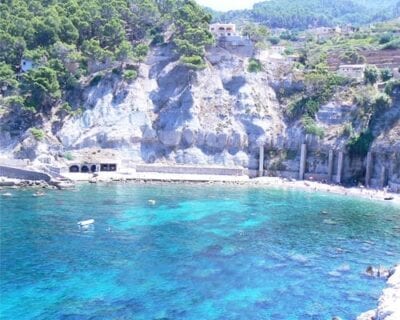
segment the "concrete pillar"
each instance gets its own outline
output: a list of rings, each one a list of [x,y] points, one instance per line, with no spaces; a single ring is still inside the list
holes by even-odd
[[[380,179],[380,186],[381,188],[385,188],[387,185],[387,172],[386,167],[383,166],[381,170]]]
[[[259,170],[258,174],[260,178],[261,177],[264,175],[264,145],[262,145],[261,147],[260,145],[259,156]]]
[[[328,165],[328,181],[331,182],[332,182],[333,170],[334,153],[333,150],[329,150]]]
[[[338,164],[337,173],[336,182],[340,184],[342,180],[343,168],[344,159],[344,155],[343,151],[339,151],[338,158]]]
[[[373,163],[372,162],[372,152],[368,152],[366,160],[366,169],[365,182],[365,186],[368,187],[370,186],[370,182],[372,174]]]
[[[301,147],[301,154],[300,163],[299,176],[299,180],[304,180],[305,171],[306,167],[307,150],[307,146],[306,144],[302,144]]]

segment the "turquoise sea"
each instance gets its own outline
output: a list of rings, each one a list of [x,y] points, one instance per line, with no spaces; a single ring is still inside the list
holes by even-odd
[[[321,193],[245,187],[194,185],[167,185],[111,184],[107,185],[82,185],[73,191],[48,191],[46,197],[32,198],[33,190],[12,190],[13,198],[0,197],[0,319],[83,319],[242,319],[324,319],[339,315],[343,319],[354,319],[359,313],[374,308],[386,281],[364,277],[363,272],[370,265],[390,266],[400,260],[400,208],[392,204]],[[78,228],[77,221],[95,218],[94,227],[85,231]]]

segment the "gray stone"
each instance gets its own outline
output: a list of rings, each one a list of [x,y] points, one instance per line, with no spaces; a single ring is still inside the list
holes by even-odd
[[[146,126],[143,131],[142,140],[145,142],[155,142],[157,139],[157,135],[156,131],[152,128],[148,126]]]
[[[183,144],[187,147],[189,147],[193,145],[195,141],[195,134],[191,129],[187,128],[183,131],[182,136],[182,140]]]
[[[217,148],[217,137],[215,133],[211,132],[206,134],[206,145],[211,148]]]
[[[162,130],[158,132],[158,135],[161,143],[166,146],[169,147],[175,147],[179,145],[181,140],[181,133],[182,132],[173,130],[169,131],[166,131]]]
[[[225,133],[220,133],[219,135],[218,133],[217,140],[217,145],[218,149],[222,150],[223,149],[224,149],[227,144],[228,139],[228,135]]]

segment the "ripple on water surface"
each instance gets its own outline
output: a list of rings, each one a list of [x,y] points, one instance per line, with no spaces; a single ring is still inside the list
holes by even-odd
[[[107,186],[81,186],[77,191],[63,192],[50,192],[45,197],[35,198],[27,191],[13,191],[14,197],[0,199],[0,261],[0,318],[9,319],[276,319],[330,319],[333,315],[352,320],[359,313],[374,307],[384,284],[381,280],[367,278],[362,274],[368,265],[391,265],[397,262],[400,249],[400,208],[393,205],[324,194],[256,188],[208,186],[111,185]],[[88,218],[96,219],[95,227],[84,232],[78,229],[76,222]]]

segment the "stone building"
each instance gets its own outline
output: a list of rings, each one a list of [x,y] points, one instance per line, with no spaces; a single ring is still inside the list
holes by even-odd
[[[354,65],[340,65],[337,72],[339,75],[344,77],[353,79],[361,81],[364,79],[364,73],[366,66],[365,64],[356,64]]]

